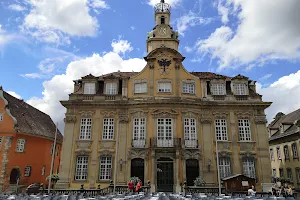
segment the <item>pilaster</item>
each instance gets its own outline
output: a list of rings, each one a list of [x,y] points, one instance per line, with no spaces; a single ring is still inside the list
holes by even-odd
[[[156,190],[156,180],[157,172],[156,174],[157,167],[155,154],[155,150],[152,150],[151,153],[152,162],[151,165],[152,165],[151,167],[152,171],[151,178],[151,192],[155,192]]]
[[[150,96],[153,96],[154,94],[154,63],[150,61],[149,62],[149,72],[150,70],[149,80]]]
[[[180,180],[179,173],[180,167],[180,163],[179,158],[180,160],[180,155],[179,150],[176,150],[175,165],[175,190],[176,193],[181,192]]]
[[[239,153],[238,142],[239,134],[237,130],[237,120],[234,112],[232,110],[229,115],[229,119],[228,134],[231,133],[231,135],[229,135],[229,140],[231,140],[232,141],[231,146],[232,150],[232,154],[231,161],[232,165],[231,170],[232,170],[232,174],[242,174],[242,169],[240,165],[239,157]]]

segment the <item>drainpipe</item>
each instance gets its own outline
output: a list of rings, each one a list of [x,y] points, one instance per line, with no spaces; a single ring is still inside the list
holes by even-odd
[[[118,161],[117,163],[118,157],[119,142],[119,138],[120,124],[120,116],[118,116],[118,128],[116,138],[116,151],[115,155],[114,170],[114,182],[113,193],[115,193],[116,188],[117,176],[117,172],[118,166],[117,168]]]

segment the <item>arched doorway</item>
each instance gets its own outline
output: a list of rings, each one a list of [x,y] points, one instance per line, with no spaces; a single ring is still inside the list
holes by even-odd
[[[187,159],[186,162],[186,178],[187,186],[192,186],[194,185],[194,181],[199,175],[199,161],[196,159]]]
[[[143,183],[144,184],[145,184],[144,179],[144,159],[136,158],[131,160],[131,177],[138,177]]]
[[[161,158],[157,160],[157,191],[160,192],[173,192],[174,182],[174,175],[173,170],[174,172],[173,165],[173,160],[169,158]]]
[[[20,176],[20,170],[17,168],[13,168],[11,171],[10,175],[10,179],[9,183],[12,184],[17,184],[17,180]]]

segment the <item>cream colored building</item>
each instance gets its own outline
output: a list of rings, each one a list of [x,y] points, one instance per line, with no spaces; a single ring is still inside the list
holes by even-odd
[[[274,120],[268,127],[268,131],[270,136],[269,141],[269,146],[271,162],[273,177],[280,178],[291,181],[296,189],[300,190],[300,163],[299,159],[300,147],[300,108],[286,115],[282,113],[278,113],[274,119]]]
[[[156,24],[153,30],[148,34],[147,45],[148,54],[145,58],[147,64],[141,72],[116,72],[97,77],[90,74],[79,80],[74,81],[74,92],[70,95],[69,100],[60,102],[67,108],[65,120],[65,127],[59,187],[64,188],[79,188],[82,183],[87,188],[95,188],[99,183],[103,189],[112,180],[118,184],[126,184],[131,176],[138,176],[144,183],[150,181],[152,191],[180,191],[180,184],[186,181],[188,185],[193,185],[193,181],[199,176],[203,177],[208,185],[217,186],[216,153],[216,137],[218,141],[219,157],[221,177],[225,177],[234,174],[245,174],[257,179],[257,187],[259,191],[261,183],[271,183],[271,177],[270,161],[268,147],[268,137],[264,110],[270,106],[271,102],[263,102],[261,95],[256,93],[255,82],[242,75],[230,77],[208,72],[188,72],[181,63],[185,59],[178,51],[178,33],[174,31],[170,25],[170,6],[163,1],[155,7],[155,16]]]

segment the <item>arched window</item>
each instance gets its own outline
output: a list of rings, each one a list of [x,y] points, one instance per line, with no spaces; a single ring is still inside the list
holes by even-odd
[[[163,15],[161,18],[161,24],[165,24],[165,17]]]

